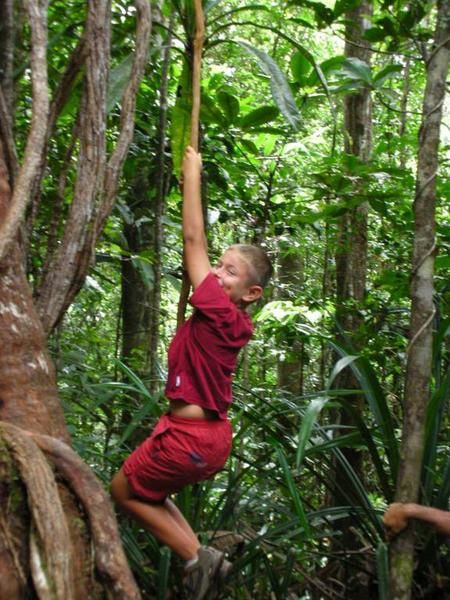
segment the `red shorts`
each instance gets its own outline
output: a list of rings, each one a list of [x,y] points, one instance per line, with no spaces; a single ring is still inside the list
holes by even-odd
[[[166,414],[160,418],[152,433],[124,462],[123,469],[133,494],[142,499],[154,502],[161,502],[170,494],[178,492],[187,485],[208,479],[223,468],[231,451],[232,437],[232,429],[228,420],[210,420],[188,419]]]

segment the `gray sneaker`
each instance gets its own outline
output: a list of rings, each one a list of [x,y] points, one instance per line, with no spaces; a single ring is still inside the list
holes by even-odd
[[[188,600],[203,600],[210,589],[215,583],[216,576],[218,575],[224,560],[223,553],[209,546],[202,546],[198,552],[198,561],[192,566],[185,570],[185,574],[184,585]]]

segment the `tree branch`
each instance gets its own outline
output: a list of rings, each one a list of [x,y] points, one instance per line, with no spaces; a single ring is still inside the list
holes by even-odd
[[[47,125],[49,113],[48,83],[47,76],[47,0],[27,0],[26,5],[28,13],[31,31],[31,61],[33,105],[31,126],[27,141],[23,163],[16,180],[11,203],[4,222],[0,226],[0,260],[3,258],[11,242],[16,236],[31,197],[32,184],[41,164],[43,148],[45,147]]]

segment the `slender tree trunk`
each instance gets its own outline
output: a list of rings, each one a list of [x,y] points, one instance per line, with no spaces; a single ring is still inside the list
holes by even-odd
[[[363,321],[361,309],[366,290],[367,238],[367,226],[368,204],[364,202],[343,216],[340,221],[336,254],[336,312],[338,323],[344,332],[338,336],[345,347],[347,336],[357,350],[363,343],[361,336]],[[371,156],[372,134],[372,103],[369,89],[365,88],[359,92],[346,96],[344,102],[345,152],[356,156],[362,162],[368,162]],[[365,0],[355,9],[347,13],[347,20],[345,53],[347,58],[356,58],[370,65],[371,51],[370,44],[362,37],[369,25],[373,9],[371,0]],[[349,567],[342,574],[342,579],[345,583],[346,597],[358,599],[366,592],[365,584],[356,569]],[[334,500],[336,504],[352,504],[352,499],[346,492],[343,497],[341,490],[349,490],[347,475],[340,466],[336,464],[336,490]],[[352,448],[344,448],[343,453],[356,474],[362,479],[362,455],[359,450]],[[350,369],[346,368],[336,380],[336,387],[347,389],[359,389],[359,384]],[[359,544],[352,532],[349,522],[339,524],[343,528],[342,547],[347,551],[355,550]],[[353,396],[349,396],[345,399],[357,411],[361,413],[363,409],[363,398],[357,393]],[[355,426],[353,420],[348,412],[342,411],[339,418],[340,424],[345,427]]]
[[[291,342],[286,350],[286,359],[278,363],[278,387],[292,394],[296,397],[303,395],[303,384],[304,366],[303,361],[305,344],[303,339],[299,339],[297,335]],[[294,296],[303,287],[304,281],[304,257],[286,248],[280,248],[279,269],[279,286],[280,290],[279,299],[288,299]]]
[[[395,499],[402,502],[415,502],[418,498],[424,447],[425,415],[430,394],[430,385],[432,370],[432,325],[435,312],[433,301],[433,279],[435,244],[435,221],[436,179],[438,167],[438,152],[442,114],[450,57],[450,0],[439,1],[434,44],[427,62],[427,80],[423,105],[422,122],[419,134],[419,149],[414,210],[415,221],[412,265],[410,339],[408,350],[403,428],[401,450],[401,459]],[[409,529],[394,541],[391,547],[391,558],[390,599],[395,600],[407,600],[411,597],[414,551],[414,531]]]
[[[160,91],[160,110],[158,130],[158,144],[156,166],[156,195],[154,207],[154,278],[151,299],[152,313],[151,311],[148,365],[150,372],[150,390],[155,393],[160,385],[158,353],[159,342],[161,295],[162,254],[164,234],[164,225],[163,218],[169,178],[166,162],[167,127],[168,93],[168,84],[170,60],[170,53],[172,41],[172,29],[174,25],[174,13],[172,13],[169,21],[168,34],[163,55]]]
[[[149,215],[148,182],[148,174],[144,169],[135,179],[131,188],[128,200],[129,209],[132,216],[132,222],[124,224],[123,233],[127,243],[127,254],[122,255],[121,264],[121,280],[122,290],[121,294],[122,320],[122,347],[121,356],[123,361],[148,383],[149,375],[149,369],[145,367],[150,332],[152,283],[146,270],[138,268],[133,257],[153,246],[153,235],[151,223],[142,217]]]
[[[368,206],[365,202],[344,215],[340,220],[336,253],[336,278],[337,320],[356,348],[362,344],[358,334],[363,321],[359,309],[365,296],[367,252],[367,216]],[[346,141],[345,146],[346,153],[353,154],[366,163],[370,158],[372,133],[371,100],[369,89],[365,89],[357,94],[352,94],[346,97],[344,107]],[[346,56],[358,58],[370,64],[370,47],[362,38],[372,11],[371,2],[364,2],[347,16],[349,23],[347,33]],[[337,383],[338,387],[359,388],[359,385],[348,368]],[[350,450],[352,466],[360,473],[360,454]],[[360,408],[362,399],[356,395],[351,401]],[[348,419],[344,412],[343,419]]]

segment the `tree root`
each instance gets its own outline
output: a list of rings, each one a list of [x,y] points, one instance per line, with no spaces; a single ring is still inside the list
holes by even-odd
[[[71,571],[72,546],[66,519],[59,495],[54,474],[44,454],[49,458],[59,474],[67,483],[84,509],[89,521],[96,567],[109,598],[116,600],[139,600],[141,596],[127,563],[118,532],[117,522],[108,497],[100,483],[91,470],[69,446],[55,438],[26,431],[4,422],[0,422],[0,435],[11,450],[26,488],[32,520],[30,547],[31,551],[31,574],[38,598],[44,600],[74,600],[73,575]]]

